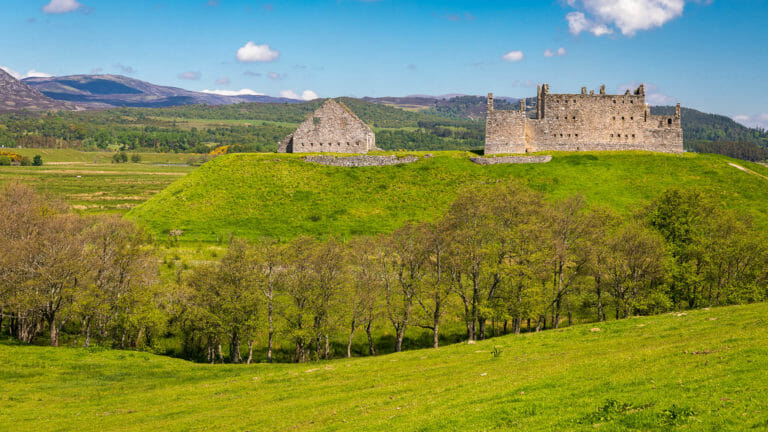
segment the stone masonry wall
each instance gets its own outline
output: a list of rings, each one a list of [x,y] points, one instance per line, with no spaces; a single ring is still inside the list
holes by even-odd
[[[329,99],[305,121],[295,131],[285,142],[279,145],[279,150],[296,153],[309,152],[366,153],[371,150],[375,149],[375,136],[371,129],[346,107],[333,99]]]
[[[645,102],[645,94],[643,85],[633,93],[628,92],[623,95],[606,95],[603,88],[599,94],[587,93],[584,87],[581,94],[549,94],[547,84],[539,92],[537,103],[538,109],[537,119],[528,119],[522,111],[497,111],[493,109],[491,94],[489,100],[486,135],[486,154],[535,152],[540,151],[636,150],[643,150],[678,153],[682,151],[683,138],[679,112],[673,117],[651,116],[649,107]]]
[[[482,157],[470,158],[471,162],[481,165],[510,164],[520,164],[543,163],[549,162],[553,159],[551,155],[543,155],[541,156],[510,156],[488,157]]]
[[[414,156],[397,157],[395,156],[372,156],[368,155],[360,156],[346,156],[338,157],[330,155],[322,155],[320,156],[308,156],[304,158],[305,162],[317,163],[322,165],[346,167],[359,167],[382,166],[405,164],[415,162],[420,158]]]

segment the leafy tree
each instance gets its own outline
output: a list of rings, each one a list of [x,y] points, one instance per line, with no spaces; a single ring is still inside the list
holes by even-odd
[[[41,156],[39,155],[35,155],[33,159],[32,164],[34,166],[42,166],[43,164],[43,160]]]

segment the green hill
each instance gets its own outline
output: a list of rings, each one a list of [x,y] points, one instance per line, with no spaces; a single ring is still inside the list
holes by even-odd
[[[254,239],[263,236],[290,238],[300,234],[321,236],[333,233],[343,236],[389,232],[409,221],[432,220],[440,217],[461,189],[516,178],[554,199],[582,193],[592,205],[606,205],[623,212],[631,211],[672,186],[697,187],[710,194],[723,205],[752,215],[760,228],[768,228],[768,170],[764,166],[737,161],[752,172],[742,171],[728,164],[738,162],[722,156],[689,154],[677,155],[635,152],[555,153],[552,162],[543,164],[478,166],[469,161],[470,154],[462,152],[437,152],[433,158],[423,158],[412,164],[384,167],[350,168],[330,167],[307,163],[298,155],[254,154],[234,154],[221,157],[205,164],[130,212],[129,216],[143,224],[160,237],[175,229],[184,230],[183,240],[215,241],[225,239],[230,234]]]
[[[433,431],[456,430],[609,430],[766,430],[768,426],[768,382],[763,378],[768,367],[768,348],[766,342],[768,303],[630,319],[517,336],[511,335],[468,345],[464,344],[385,356],[307,364],[203,365],[140,352],[26,346],[0,341],[0,429],[45,431],[330,430],[410,430]]]

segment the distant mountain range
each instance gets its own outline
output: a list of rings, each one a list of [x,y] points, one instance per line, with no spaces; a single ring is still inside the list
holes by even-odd
[[[261,95],[247,95],[229,96],[191,91],[174,87],[161,86],[119,75],[74,75],[70,76],[25,78],[22,83],[37,90],[49,98],[61,101],[69,102],[83,108],[92,109],[116,107],[138,107],[153,108],[197,104],[222,105],[246,102],[277,103],[293,103],[302,101],[285,98],[279,98]]]
[[[11,111],[25,109],[37,111],[52,110],[73,110],[78,108],[75,105],[67,102],[59,101],[46,97],[43,93],[16,79],[0,68],[0,111]]]

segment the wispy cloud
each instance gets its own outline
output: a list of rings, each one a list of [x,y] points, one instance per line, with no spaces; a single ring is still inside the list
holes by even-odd
[[[5,66],[0,66],[0,70],[1,69],[10,75],[19,80],[27,78],[38,77],[51,77],[54,75],[34,70],[36,69],[30,69],[24,74],[12,69]]]
[[[213,94],[225,96],[241,96],[245,95],[258,96],[263,96],[264,94],[250,89],[230,90],[220,90],[222,89],[210,90],[206,89],[201,91],[204,93]]]
[[[311,90],[307,90],[303,91],[301,95],[298,94],[292,90],[284,90],[280,92],[280,96],[285,98],[292,99],[309,101],[318,98],[318,96],[315,92]]]
[[[221,77],[216,80],[216,84],[221,85],[229,85],[230,83],[230,79],[227,77]]]
[[[517,50],[515,51],[511,51],[507,53],[502,56],[502,59],[508,62],[516,62],[520,61],[524,59],[524,53],[521,51]]]
[[[760,114],[749,115],[745,114],[733,116],[733,120],[739,123],[748,127],[755,128],[768,129],[768,113],[764,113]]]
[[[42,11],[47,14],[61,14],[76,11],[84,7],[82,4],[75,0],[51,0],[50,2],[43,6]]]
[[[261,77],[262,75],[261,73],[252,71],[251,70],[247,70],[243,72],[243,75],[248,76],[257,77]]]
[[[131,66],[120,64],[122,63],[118,63],[113,66],[118,69],[123,73],[131,75],[132,74],[136,74],[137,70]]]
[[[566,49],[562,47],[560,47],[555,51],[548,49],[545,50],[543,54],[545,58],[546,57],[565,56],[567,53]]]
[[[190,71],[179,73],[178,78],[185,80],[198,80],[202,77],[200,72]]]
[[[249,41],[242,47],[237,50],[236,56],[238,61],[247,63],[250,62],[271,62],[277,60],[281,54],[278,51],[274,50],[267,44],[258,45],[251,41]]]
[[[288,75],[275,72],[269,72],[267,76],[271,79],[274,80],[281,80],[283,79]]]

